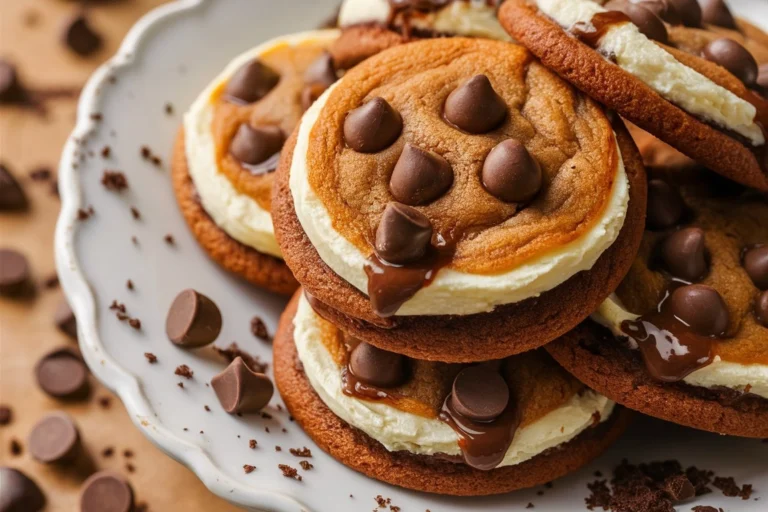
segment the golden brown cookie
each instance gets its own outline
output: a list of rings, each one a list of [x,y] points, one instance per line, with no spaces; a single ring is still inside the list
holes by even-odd
[[[595,49],[604,34],[614,26],[629,22],[629,18],[614,11],[599,14],[586,26],[577,24],[569,29],[580,37],[575,37],[550,18],[541,13],[533,0],[509,0],[502,5],[498,15],[502,24],[511,35],[531,50],[547,66],[591,97],[617,112],[630,121],[704,165],[729,178],[761,190],[768,190],[768,153],[765,140],[758,142],[761,137],[759,126],[765,124],[766,102],[755,93],[749,90],[742,81],[717,64],[668,46],[661,47],[679,63],[705,77],[718,86],[725,89],[748,104],[753,104],[757,113],[750,128],[752,140],[745,140],[746,136],[730,134],[713,123],[705,122],[664,98],[647,84],[614,63],[611,55],[607,58]]]
[[[590,428],[572,441],[519,464],[486,471],[474,469],[465,464],[432,457],[415,455],[404,452],[390,452],[363,432],[352,427],[333,414],[314,391],[302,369],[293,339],[293,321],[297,301],[295,297],[283,315],[274,342],[274,371],[276,384],[289,411],[306,433],[325,451],[342,463],[372,478],[403,487],[426,492],[460,496],[473,496],[498,494],[542,484],[576,470],[593,459],[614,442],[626,428],[631,418],[625,409],[616,411],[611,418],[595,428]]]

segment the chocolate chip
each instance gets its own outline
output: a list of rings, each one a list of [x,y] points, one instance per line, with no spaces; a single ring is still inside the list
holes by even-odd
[[[674,6],[669,3],[668,0],[632,0],[635,4],[640,5],[654,13],[658,17],[664,21],[673,25],[678,25],[682,23],[681,18]]]
[[[26,209],[28,205],[26,196],[22,188],[10,171],[4,164],[0,163],[0,211],[17,211]]]
[[[768,94],[768,63],[764,63],[759,66],[758,72],[758,76],[756,80],[757,85],[763,89],[766,94]]]
[[[0,467],[0,512],[37,512],[42,511],[46,503],[45,497],[37,484],[22,472],[16,469],[8,467]]]
[[[324,51],[316,60],[312,62],[306,70],[304,76],[304,81],[308,84],[319,84],[326,88],[335,83],[338,78],[332,56],[328,51]]]
[[[451,187],[454,178],[451,166],[444,158],[437,154],[420,148],[409,143],[406,143],[393,171],[390,181],[390,189],[395,199],[402,203],[413,206],[428,204],[441,196]]]
[[[34,425],[28,439],[29,450],[34,459],[44,463],[60,463],[71,462],[78,456],[80,448],[80,436],[77,428],[70,416],[63,412],[54,412],[47,415]]]
[[[248,165],[255,165],[264,162],[274,155],[280,152],[285,141],[285,136],[282,129],[276,126],[266,126],[252,127],[246,123],[241,124],[231,142],[229,150],[232,155],[239,161]]]
[[[723,67],[740,80],[747,86],[751,86],[756,84],[758,72],[758,65],[751,53],[738,43],[728,38],[722,38],[710,42],[703,50],[703,55],[706,59],[715,63]]]
[[[744,253],[743,264],[745,270],[757,288],[761,290],[768,290],[768,245],[765,245],[752,248]]]
[[[4,59],[0,59],[0,103],[16,103],[20,101],[24,98],[24,91],[15,66],[10,62]]]
[[[663,180],[655,179],[649,181],[648,186],[647,213],[647,224],[650,229],[665,229],[674,226],[681,220],[684,210],[684,202],[678,190]]]
[[[169,310],[166,322],[166,332],[169,338],[174,344],[188,348],[195,348],[204,346],[211,343],[218,337],[222,326],[222,317],[219,309],[213,301],[204,295],[192,289],[188,289],[181,292],[174,300]]]
[[[75,353],[67,349],[59,349],[45,355],[40,359],[35,368],[35,375],[39,386],[45,393],[54,398],[71,400],[86,397],[89,389],[88,370],[81,358]]]
[[[758,321],[764,326],[768,327],[768,290],[760,294],[757,299],[755,305],[755,313]]]
[[[510,396],[508,384],[499,373],[482,364],[478,364],[465,368],[455,377],[452,388],[451,404],[456,412],[474,421],[491,421],[501,415],[509,404]]]
[[[404,382],[407,377],[407,359],[402,355],[380,349],[364,342],[360,342],[352,351],[350,355],[349,368],[353,375],[369,385],[385,388],[390,388],[398,386]]]
[[[463,131],[473,134],[479,134],[486,133],[496,128],[503,122],[507,115],[507,107],[503,99],[496,93],[490,81],[486,75],[476,75],[450,93],[446,100],[444,108],[444,115],[446,120]]]
[[[401,264],[416,261],[424,256],[431,240],[433,229],[429,219],[416,209],[396,202],[390,202],[386,206],[376,232],[375,249],[377,256],[384,261],[395,264]]]
[[[728,6],[724,0],[699,0],[701,4],[702,14],[702,20],[704,23],[736,30],[738,29],[734,18]]]
[[[280,75],[274,70],[257,59],[253,59],[241,67],[230,79],[225,90],[226,95],[231,99],[244,103],[252,103],[261,99],[265,96],[276,86],[280,79]]]
[[[133,490],[128,480],[116,473],[109,471],[101,471],[88,478],[81,487],[80,506],[81,512],[134,512],[134,495]]]
[[[488,192],[499,199],[506,202],[527,202],[537,195],[542,186],[542,173],[539,163],[528,151],[523,144],[514,139],[508,139],[495,146],[488,155],[482,169],[482,183]]]
[[[79,13],[68,21],[64,29],[63,38],[64,43],[74,52],[81,56],[85,57],[94,53],[100,49],[102,45],[102,39],[100,35],[94,31],[84,14]]]
[[[0,249],[0,295],[14,296],[20,294],[28,283],[29,279],[29,266],[26,257],[17,251],[10,249]]]
[[[695,332],[703,336],[720,336],[724,334],[728,327],[730,321],[728,308],[720,294],[714,289],[705,285],[695,284],[677,288],[669,298],[671,310],[677,318],[686,324]]]
[[[211,380],[211,384],[224,410],[231,414],[238,413],[242,414],[255,413],[259,411],[269,403],[274,391],[274,387],[271,381],[266,375],[254,372],[249,369],[241,357],[237,357],[226,369]]]
[[[390,146],[399,137],[403,127],[403,122],[399,113],[384,99],[380,97],[376,97],[348,113],[344,122],[343,129],[344,138],[347,145],[355,151],[363,153],[376,153]]]
[[[648,38],[664,44],[668,44],[668,34],[665,25],[659,16],[650,9],[641,4],[637,4],[633,3],[628,0],[612,0],[603,6],[610,11],[618,11],[623,13],[629,17],[633,24]]]
[[[664,0],[672,7],[673,7],[684,25],[690,27],[701,27],[702,17],[702,12],[698,0]]]
[[[673,233],[665,238],[661,246],[661,255],[666,269],[674,276],[689,282],[696,282],[702,279],[708,270],[704,231],[699,228],[692,227],[682,229]]]

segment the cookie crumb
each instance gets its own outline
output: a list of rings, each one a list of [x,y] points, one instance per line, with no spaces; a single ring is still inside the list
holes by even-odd
[[[127,289],[132,290],[134,290],[134,283],[132,282],[133,281],[129,279],[126,281],[126,285]]]
[[[303,480],[302,476],[298,474],[298,470],[297,469],[285,464],[279,464],[278,467],[281,471],[284,477],[292,478],[298,481],[302,481]]]
[[[181,376],[187,379],[192,379],[194,373],[187,365],[183,364],[177,367],[175,371],[175,375]]]
[[[254,316],[251,320],[251,331],[254,336],[264,341],[270,341],[269,332],[268,334],[267,328],[263,320],[259,316]]]
[[[299,463],[302,469],[306,471],[310,470],[314,467],[310,462],[303,460],[299,462]]]
[[[128,188],[128,182],[126,176],[121,171],[116,171],[104,170],[101,181],[102,185],[108,190],[120,192]]]
[[[141,213],[136,207],[132,206],[131,205],[130,209],[132,216],[135,220],[140,220],[141,218]]]
[[[164,110],[167,115],[173,115],[174,111],[174,108],[172,104],[170,103],[166,103],[164,107]]]
[[[249,442],[249,446],[251,449],[255,449],[256,448],[258,443],[257,442],[255,439],[250,439]]]
[[[156,355],[152,353],[148,352],[145,352],[144,355],[147,360],[150,364],[154,364],[157,363],[158,359]]]
[[[297,448],[290,448],[289,451],[291,454],[297,457],[311,458],[312,456],[311,451],[308,447],[304,447],[299,449]]]
[[[250,474],[251,473],[256,469],[255,466],[246,464],[244,466],[243,464],[243,469],[246,474]]]
[[[101,152],[101,156],[106,159],[110,157],[111,155],[111,148],[109,145],[105,145],[102,149]]]
[[[141,328],[141,321],[137,318],[130,318],[128,321],[129,325],[136,330],[140,330]]]

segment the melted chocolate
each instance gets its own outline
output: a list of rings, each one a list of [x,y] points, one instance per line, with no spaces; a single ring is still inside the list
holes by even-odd
[[[570,30],[573,34],[590,47],[596,48],[604,35],[614,26],[625,23],[631,23],[630,18],[624,13],[617,11],[597,12],[591,19],[589,23],[578,23]]]

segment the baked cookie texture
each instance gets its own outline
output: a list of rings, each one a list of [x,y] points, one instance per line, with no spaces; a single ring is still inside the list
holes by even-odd
[[[701,120],[665,99],[648,85],[569,33],[539,11],[535,3],[527,0],[507,0],[500,9],[499,18],[506,30],[536,55],[543,64],[599,102],[616,111],[628,120],[702,164],[731,179],[760,190],[768,190],[768,182],[766,142],[754,147],[740,136],[734,136]],[[682,50],[668,46],[662,46],[674,59],[710,80],[714,83],[757,107],[757,115],[765,117],[766,102],[760,96],[748,89],[743,82],[718,65]],[[605,28],[591,33],[599,36]]]
[[[293,338],[293,322],[298,300],[298,294],[291,302],[283,315],[274,340],[274,372],[277,385],[288,409],[297,422],[322,449],[344,464],[368,476],[394,485],[426,492],[462,496],[474,496],[498,494],[542,484],[571,472],[591,461],[616,440],[629,424],[631,417],[626,410],[617,410],[611,418],[594,428],[590,428],[571,441],[517,465],[482,471],[461,463],[433,456],[417,455],[402,451],[391,452],[361,431],[344,422],[329,410],[312,387],[303,371]]]

